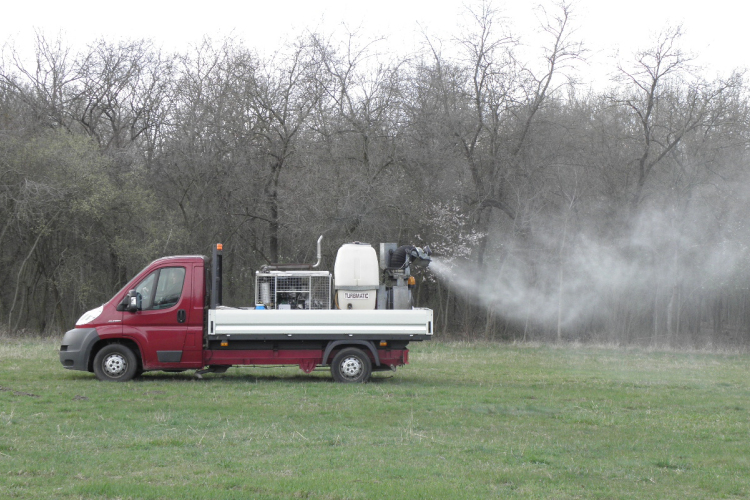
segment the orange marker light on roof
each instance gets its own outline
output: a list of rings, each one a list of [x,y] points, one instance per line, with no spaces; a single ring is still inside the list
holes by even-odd
[[[223,249],[223,245],[221,243],[217,243],[219,244],[216,244],[216,248],[218,251],[222,251]]]

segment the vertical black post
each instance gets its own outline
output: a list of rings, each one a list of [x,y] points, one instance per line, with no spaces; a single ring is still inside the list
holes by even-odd
[[[212,263],[212,280],[211,291],[210,308],[213,309],[222,304],[222,244],[217,244],[213,246]]]

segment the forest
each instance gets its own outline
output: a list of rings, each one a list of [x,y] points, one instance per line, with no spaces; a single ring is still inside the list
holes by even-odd
[[[636,52],[613,59],[609,84],[595,87],[586,79],[587,41],[578,39],[569,4],[558,4],[539,19],[544,44],[534,50],[522,46],[501,16],[486,3],[467,12],[471,22],[461,36],[447,40],[425,33],[424,42],[405,57],[389,52],[384,40],[305,31],[270,55],[262,55],[236,38],[205,39],[179,53],[169,53],[148,40],[94,40],[83,49],[71,48],[63,37],[38,32],[34,48],[4,44],[0,56],[0,330],[54,334],[71,328],[80,314],[106,301],[146,264],[162,255],[210,254],[212,243],[224,243],[225,304],[251,305],[255,270],[270,262],[315,262],[315,240],[323,234],[323,268],[332,269],[337,248],[347,241],[430,245],[435,262],[417,277],[415,304],[434,309],[437,338],[554,342],[564,341],[699,347],[750,343],[750,275],[749,92],[743,71],[710,78],[681,47],[682,28],[668,25]]]

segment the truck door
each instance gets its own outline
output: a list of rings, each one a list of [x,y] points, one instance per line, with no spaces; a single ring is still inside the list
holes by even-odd
[[[123,313],[123,334],[136,340],[142,352],[144,369],[190,368],[183,362],[183,349],[188,329],[188,313],[191,308],[191,287],[192,277],[185,266],[176,265],[157,269],[148,275],[136,285],[135,289],[141,304],[140,310],[134,313]]]

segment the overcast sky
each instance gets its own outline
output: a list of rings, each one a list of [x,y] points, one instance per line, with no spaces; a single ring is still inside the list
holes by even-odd
[[[350,29],[358,28],[366,36],[388,36],[395,50],[417,49],[420,28],[448,39],[454,33],[463,4],[477,1],[379,0],[368,2],[349,0],[294,0],[233,2],[224,0],[192,3],[170,0],[131,0],[127,2],[104,2],[100,0],[74,0],[66,2],[44,0],[27,2],[17,1],[3,7],[0,16],[0,43],[13,38],[17,47],[30,46],[35,27],[50,35],[62,30],[64,39],[74,45],[82,45],[103,36],[110,38],[150,38],[169,50],[183,51],[206,34],[216,38],[234,34],[261,52],[273,52],[283,39],[290,39],[306,29],[328,32],[342,31],[344,22]],[[685,33],[683,46],[696,54],[710,77],[726,73],[735,68],[750,67],[750,60],[745,33],[750,6],[736,0],[714,0],[710,2],[698,2],[694,0],[631,0],[616,2],[601,0],[572,0],[576,23],[579,28],[578,34],[591,52],[592,73],[618,49],[625,55],[645,45],[650,35],[670,24],[682,23]],[[514,0],[505,2],[495,1],[493,5],[505,11],[514,25],[514,32],[530,45],[534,44],[535,6],[539,1]]]

